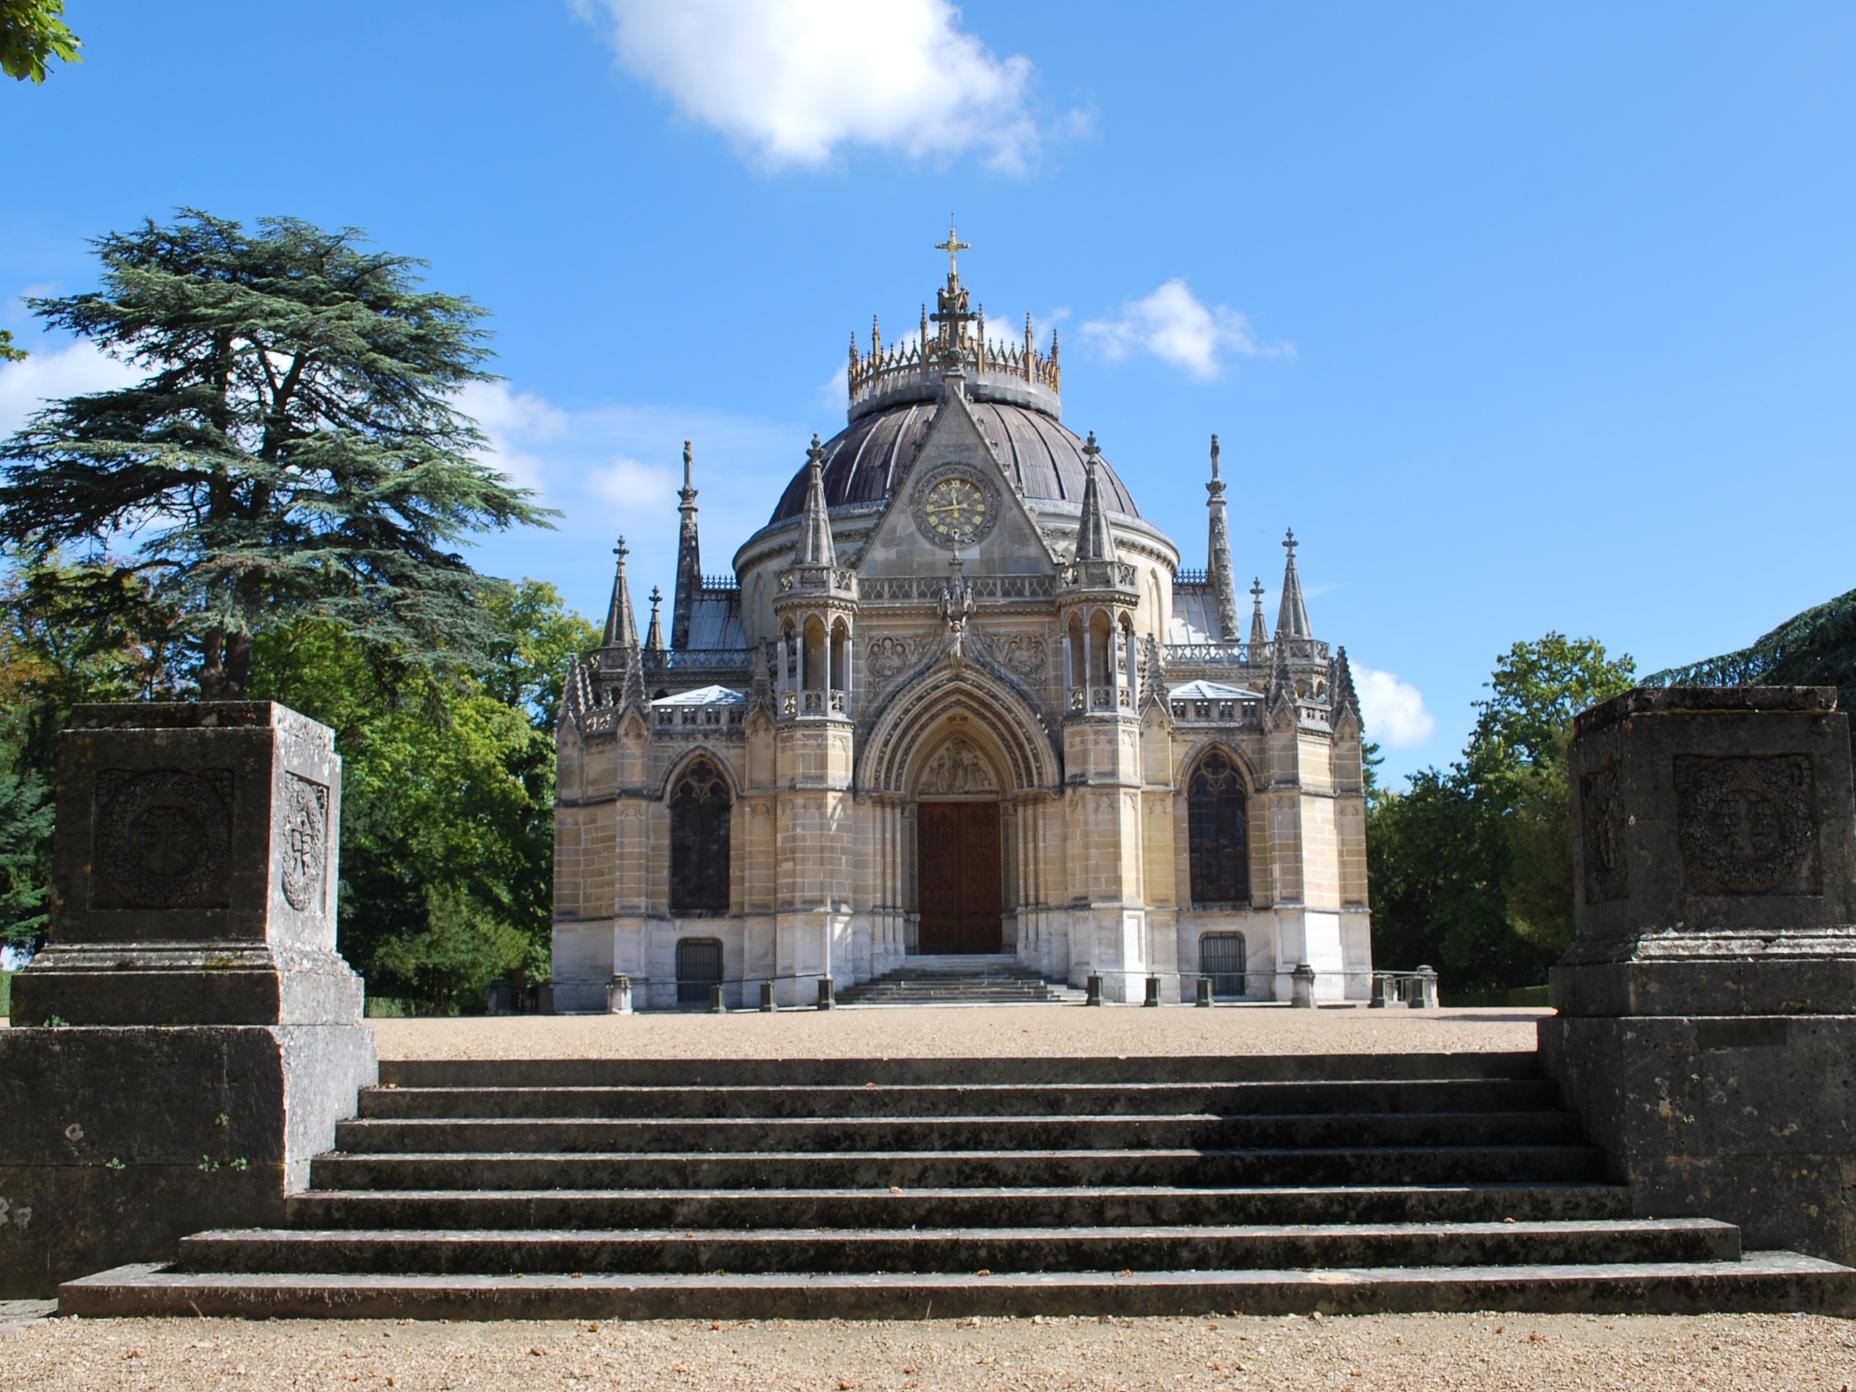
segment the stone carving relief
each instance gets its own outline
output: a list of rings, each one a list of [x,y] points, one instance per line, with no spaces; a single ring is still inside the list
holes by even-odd
[[[918,796],[931,796],[992,793],[998,792],[997,780],[989,763],[971,742],[961,737],[952,738],[930,758],[917,785]]]
[[[869,644],[867,651],[867,663],[869,671],[878,684],[890,681],[900,674],[909,663],[912,647],[910,640],[906,638],[888,636],[875,639]]]
[[[329,830],[329,788],[294,773],[286,773],[278,827],[278,847],[283,895],[291,907],[301,912],[321,913],[325,896]]]
[[[1031,633],[1016,633],[1002,638],[999,643],[1000,657],[1004,666],[1018,677],[1029,679],[1042,679],[1047,671],[1048,647],[1045,637]]]
[[[130,771],[105,769],[98,772],[95,788],[91,907],[95,909],[205,909],[230,907],[229,854],[231,837],[233,774],[231,769]]]
[[[1615,764],[1608,764],[1583,776],[1581,783],[1581,836],[1583,852],[1585,902],[1593,904],[1624,898],[1628,893],[1628,866],[1625,847],[1625,818]]]
[[[1821,892],[1817,852],[1818,832],[1812,763],[1806,754],[1758,756],[1678,755],[1675,760],[1678,836],[1685,891],[1692,894],[1813,894]]]

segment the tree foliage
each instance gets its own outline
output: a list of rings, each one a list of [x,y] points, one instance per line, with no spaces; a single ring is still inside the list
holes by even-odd
[[[1826,685],[1838,688],[1840,709],[1856,712],[1856,589],[1789,618],[1746,648],[1690,665],[1659,671],[1644,679],[1646,685]],[[1852,725],[1852,741],[1856,744],[1856,725]]]
[[[119,614],[158,612],[204,698],[234,698],[245,692],[256,637],[304,621],[327,627],[392,660],[443,664],[471,656],[488,635],[478,577],[450,547],[469,533],[544,520],[548,514],[475,457],[485,439],[454,403],[460,386],[485,377],[482,311],[467,300],[416,288],[416,260],[365,250],[357,230],[326,231],[292,218],[263,219],[255,230],[193,210],[171,224],[97,238],[102,289],[29,303],[46,325],[87,338],[147,373],[137,384],[51,404],[1,448],[0,541],[29,552],[76,544],[133,546],[132,558],[118,569]]]
[[[1631,687],[1635,665],[1627,655],[1612,660],[1598,641],[1549,633],[1537,641],[1517,643],[1498,658],[1463,755],[1448,770],[1426,769],[1413,775],[1406,790],[1376,792],[1368,807],[1368,848],[1376,958],[1392,966],[1436,965],[1452,990],[1488,990],[1535,984],[1571,939],[1573,913],[1570,808],[1567,757],[1572,718],[1578,711]]]
[[[564,672],[569,657],[598,643],[597,630],[564,608],[552,586],[526,581],[484,585],[491,636],[486,656],[469,666],[401,671],[376,664],[362,644],[333,624],[311,620],[261,636],[254,657],[251,695],[280,701],[334,728],[344,761],[339,941],[343,952],[368,979],[370,992],[453,1007],[480,1001],[487,984],[508,972],[547,975],[551,909],[554,756],[545,672]]]
[[[74,706],[82,702],[136,700],[163,693],[163,652],[134,629],[116,621],[94,622],[87,598],[94,584],[114,584],[120,568],[107,564],[74,564],[54,555],[27,570],[12,569],[0,577],[0,939],[29,950],[43,940],[51,845],[51,803],[57,736]]]
[[[0,363],[24,360],[28,355],[25,351],[15,346],[12,331],[0,328]]]
[[[15,79],[43,83],[48,72],[47,61],[55,59],[68,63],[81,62],[81,42],[63,22],[64,0],[0,0],[0,71]]]

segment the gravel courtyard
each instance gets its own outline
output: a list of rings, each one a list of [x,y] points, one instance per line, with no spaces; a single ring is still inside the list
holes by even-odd
[[[482,1018],[451,1020],[373,1020],[380,1056],[391,1059],[615,1057],[678,1058],[956,1057],[1013,1055],[1046,1057],[1496,1051],[1535,1048],[1537,1021],[1552,1012],[1532,1009],[1294,1009],[1278,1007],[1106,1007],[1041,1006],[845,1007],[826,1012],[802,1009],[763,1014],[757,1012]]]
[[[1846,1392],[1856,1386],[1856,1323],[1819,1317],[1407,1316],[1328,1318],[993,1319],[886,1323],[826,1321],[448,1324],[214,1320],[86,1321],[33,1317],[42,1311],[0,1306],[0,1392],[87,1389],[499,1388],[926,1389],[1344,1388],[1556,1392],[1560,1389],[1747,1389],[1758,1392]],[[1013,1052],[1043,1056],[1491,1051],[1533,1048],[1538,1010],[1083,1009],[1045,1006],[628,1016],[373,1021],[383,1058],[971,1056]]]

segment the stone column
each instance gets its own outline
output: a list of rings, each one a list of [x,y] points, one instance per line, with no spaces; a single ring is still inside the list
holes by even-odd
[[[1847,1263],[1856,1258],[1856,851],[1848,723],[1831,688],[1676,688],[1633,691],[1580,714],[1571,751],[1576,937],[1550,977],[1556,1017],[1540,1024],[1543,1060],[1644,1215],[1705,1215],[1738,1223],[1751,1247],[1787,1247]]]
[[[362,1021],[363,984],[335,952],[340,769],[330,730],[271,702],[79,707],[60,739],[51,942],[13,983],[12,1027],[0,1039],[0,1296],[48,1295],[60,1281],[126,1262],[171,1259],[179,1237],[200,1229],[279,1223],[286,1193],[306,1187],[310,1158],[332,1147],[336,1121],[354,1114],[357,1090],[376,1078],[372,1034]]]

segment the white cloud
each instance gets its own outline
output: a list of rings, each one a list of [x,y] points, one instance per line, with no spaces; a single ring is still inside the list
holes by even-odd
[[[558,438],[569,429],[569,415],[532,393],[512,390],[505,381],[468,382],[458,394],[457,407],[476,421],[491,443],[482,461],[508,476],[514,484],[540,493],[544,491],[545,463],[534,447]]]
[[[719,131],[767,166],[814,168],[827,164],[843,146],[865,146],[920,159],[946,160],[973,151],[1000,173],[1024,174],[1035,160],[1042,134],[1027,105],[1035,67],[1023,54],[1000,58],[961,26],[961,11],[945,0],[575,0],[569,0],[583,17],[604,16],[621,67],[666,95],[686,116]],[[1089,127],[1088,116],[1074,113],[1063,123],[1067,134]]]
[[[1352,668],[1362,708],[1362,718],[1369,736],[1390,747],[1412,747],[1424,744],[1435,732],[1435,720],[1425,707],[1422,694],[1416,687],[1401,681],[1393,674],[1355,663]]]
[[[0,364],[0,439],[12,434],[50,400],[118,388],[140,379],[138,371],[104,354],[86,339],[55,349],[31,343],[19,344],[32,354],[23,361]]]
[[[1111,359],[1123,359],[1138,348],[1182,368],[1197,379],[1210,380],[1221,373],[1226,352],[1248,357],[1293,355],[1293,346],[1286,343],[1268,344],[1257,339],[1246,316],[1224,305],[1208,306],[1197,298],[1183,279],[1169,279],[1148,296],[1124,305],[1117,317],[1087,321],[1081,327],[1084,338]]]
[[[661,509],[667,518],[677,489],[678,475],[670,468],[646,463],[624,456],[617,456],[604,466],[588,473],[583,480],[587,491],[617,506],[628,509]]]

